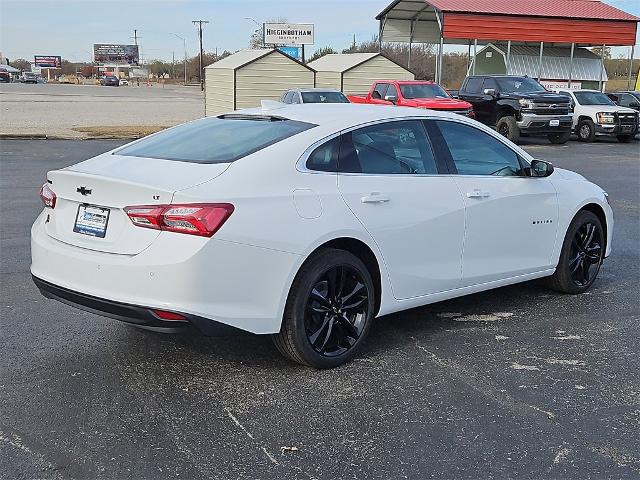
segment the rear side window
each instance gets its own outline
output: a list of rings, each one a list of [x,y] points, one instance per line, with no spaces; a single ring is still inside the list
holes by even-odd
[[[483,80],[482,78],[469,78],[464,88],[465,93],[469,93],[473,94],[480,93],[482,88]]]
[[[340,137],[335,137],[316,148],[307,159],[306,166],[309,170],[329,172],[337,172],[337,163],[340,147]]]
[[[126,156],[154,158],[195,163],[227,163],[232,162],[316,126],[313,124],[275,117],[232,115],[221,117],[211,117],[198,120],[167,130],[115,151],[114,154]]]

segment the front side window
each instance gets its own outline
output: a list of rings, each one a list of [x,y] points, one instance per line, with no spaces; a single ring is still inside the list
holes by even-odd
[[[342,135],[339,164],[339,171],[346,173],[385,174],[436,174],[437,170],[433,152],[422,123],[418,121],[408,120],[383,123],[361,128]]]
[[[388,87],[388,83],[377,83],[375,87],[373,92],[372,93],[372,97],[376,99],[383,99],[385,94]]]
[[[483,92],[488,89],[492,89],[496,91],[498,90],[498,86],[494,78],[486,78],[484,81],[483,88]]]
[[[284,118],[264,116],[250,116],[234,114],[204,118],[178,126],[143,139],[135,143],[116,150],[113,154],[125,156],[142,157],[197,163],[229,163],[267,147],[316,126],[309,123],[291,120]]]
[[[292,100],[293,92],[290,91],[286,93],[283,100],[283,103],[290,104],[292,103]]]
[[[615,103],[606,95],[600,92],[593,91],[582,91],[578,92],[573,92],[577,102],[581,105],[615,105]]]
[[[524,174],[517,154],[503,143],[490,135],[476,128],[461,123],[450,121],[436,121],[449,150],[458,174],[463,175],[508,176],[523,176]]]
[[[397,89],[396,89],[395,85],[391,84],[389,84],[389,86],[385,94],[385,100],[387,97],[391,97],[397,99],[398,97]]]
[[[478,78],[474,77],[468,79],[464,89],[466,93],[475,94],[480,93],[482,88],[483,80],[482,78]]]

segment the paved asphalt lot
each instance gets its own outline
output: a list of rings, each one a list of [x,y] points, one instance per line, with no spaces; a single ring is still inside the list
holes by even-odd
[[[80,138],[87,135],[72,129],[76,128],[102,126],[170,126],[203,116],[203,95],[198,87],[186,87],[178,85],[131,86],[113,87],[94,85],[50,84],[28,84],[13,83],[0,85],[0,111],[3,118],[11,121],[0,121],[0,134],[11,135],[28,135],[70,138]]]
[[[0,478],[210,478],[337,479],[360,478],[640,478],[640,422],[639,205],[640,160],[638,144],[597,143],[589,146],[572,142],[567,146],[529,145],[536,156],[582,173],[609,190],[616,216],[614,252],[589,295],[559,296],[534,283],[509,287],[378,319],[362,356],[348,365],[331,371],[315,371],[283,361],[267,337],[204,338],[195,336],[170,336],[145,332],[42,298],[31,282],[29,271],[29,227],[41,207],[36,193],[48,170],[65,166],[119,145],[111,141],[13,141],[0,143],[1,324],[0,341]],[[298,451],[280,451],[294,445]]]

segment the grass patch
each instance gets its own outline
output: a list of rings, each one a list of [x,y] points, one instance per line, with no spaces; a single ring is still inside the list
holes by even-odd
[[[87,134],[90,138],[129,139],[134,138],[132,139],[140,138],[165,129],[169,127],[163,126],[89,126],[85,127],[73,127],[72,130]]]

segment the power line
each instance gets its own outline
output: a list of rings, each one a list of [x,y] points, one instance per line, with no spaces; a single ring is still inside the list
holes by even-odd
[[[191,22],[195,25],[198,24],[199,38],[200,51],[199,60],[199,75],[201,87],[201,90],[204,91],[204,83],[203,60],[203,50],[202,29],[202,25],[210,22],[206,20],[195,20]]]

